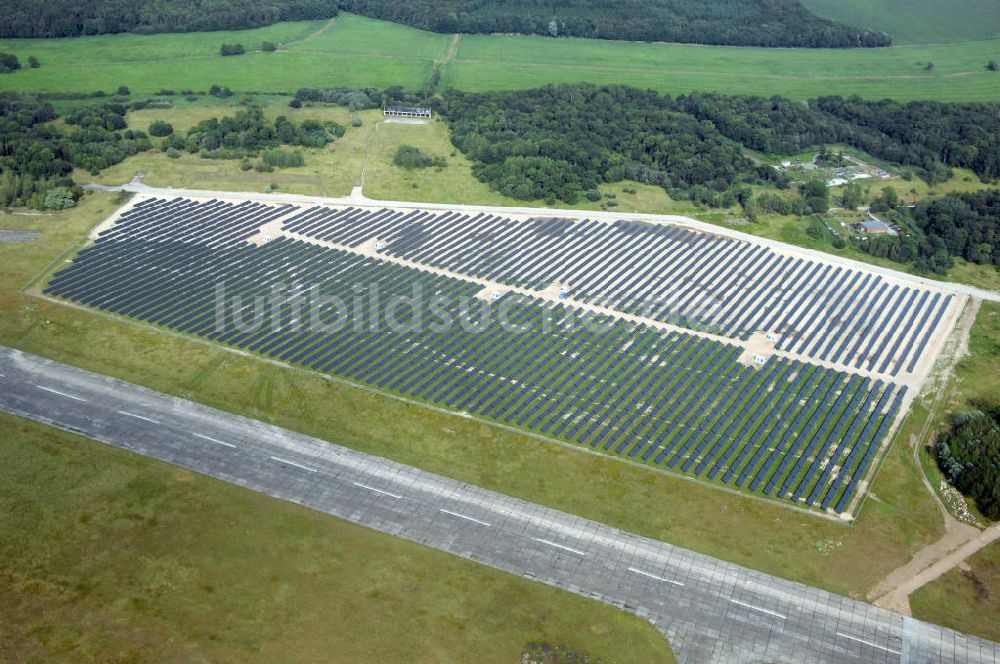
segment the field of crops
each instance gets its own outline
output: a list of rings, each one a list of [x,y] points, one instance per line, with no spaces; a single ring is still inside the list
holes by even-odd
[[[456,276],[442,270],[306,241],[289,229],[317,210],[259,204],[150,199],[139,203],[49,281],[47,294],[328,374],[388,392],[751,493],[842,513],[851,509],[905,399],[906,387],[887,378],[823,366],[778,352],[758,362],[746,362],[741,342],[587,311],[571,299],[547,298],[514,289],[482,298],[483,280]],[[381,250],[397,252],[421,243],[412,224]],[[272,229],[277,221],[289,234],[261,239],[261,226]],[[558,237],[553,228],[533,228],[537,236]],[[700,254],[708,249],[688,240],[684,243]],[[484,325],[486,305],[498,312]]]
[[[695,90],[803,98],[831,94],[955,101],[994,100],[1000,98],[1000,74],[985,70],[987,60],[1000,60],[1000,39],[970,42],[903,46],[884,49],[768,49],[644,43],[505,35],[463,36],[457,54],[448,55],[453,36],[429,33],[386,22],[345,14],[332,22],[285,23],[248,31],[149,35],[113,35],[54,40],[0,40],[0,50],[17,54],[24,62],[30,54],[38,58],[42,67],[0,75],[0,90],[30,90],[48,92],[114,91],[121,84],[135,92],[153,93],[163,89],[206,91],[213,83],[241,91],[292,93],[300,87],[352,87],[400,85],[418,91],[428,83],[436,63],[442,64],[442,86],[472,91],[525,88],[552,83],[624,84],[679,94]],[[217,50],[222,43],[242,42],[249,52],[239,57],[220,57]],[[259,50],[263,40],[281,43],[283,49],[270,54]]]

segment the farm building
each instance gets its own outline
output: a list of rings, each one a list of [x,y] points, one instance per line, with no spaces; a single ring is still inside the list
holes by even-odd
[[[430,119],[432,116],[432,111],[428,108],[408,106],[384,106],[383,111],[385,117],[395,117],[417,119]]]
[[[891,227],[883,221],[876,219],[869,219],[856,224],[856,230],[860,233],[868,235],[877,235],[892,234],[893,232]]]

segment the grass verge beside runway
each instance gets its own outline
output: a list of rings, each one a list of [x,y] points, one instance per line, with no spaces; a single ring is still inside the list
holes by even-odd
[[[17,291],[47,267],[62,263],[68,250],[115,207],[114,195],[92,194],[77,210],[48,217],[6,217],[6,227],[46,231],[32,246],[0,247],[0,260],[6,266],[0,281],[0,343],[276,424],[512,495],[785,577],[844,593],[861,593],[941,533],[940,519],[931,498],[924,492],[913,456],[899,444],[891,449],[857,524],[849,526],[802,514],[752,498],[738,496],[655,471],[552,444],[480,422],[416,406],[301,371],[285,368],[181,337],[23,295]],[[920,428],[926,411],[919,403],[899,435],[901,441]]]
[[[340,662],[515,662],[528,642],[562,643],[607,662],[674,662],[667,642],[649,623],[612,607],[212,479],[16,417],[0,413],[0,464],[5,470],[0,492],[0,614],[0,659],[7,661],[205,661],[228,662],[323,661],[335,652]]]
[[[995,542],[967,560],[968,571],[953,569],[917,591],[909,598],[914,617],[1000,642],[1000,623],[997,619],[1000,614],[1000,542]]]

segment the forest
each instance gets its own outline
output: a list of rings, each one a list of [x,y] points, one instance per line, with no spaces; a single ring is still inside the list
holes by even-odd
[[[600,183],[630,179],[661,186],[676,198],[694,198],[712,204],[704,189],[723,195],[742,183],[781,180],[773,169],[756,167],[744,154],[744,148],[768,154],[793,154],[825,144],[844,143],[896,164],[907,165],[930,183],[950,176],[949,167],[966,167],[987,181],[1000,177],[1000,103],[965,104],[872,102],[856,98],[825,97],[805,104],[784,99],[700,94],[672,97],[624,87],[552,86],[526,91],[474,93],[447,90],[437,110],[451,125],[453,143],[476,163],[476,175],[503,193],[522,199],[554,197],[571,203],[579,193]],[[727,205],[731,197],[721,196],[719,205]]]
[[[558,2],[541,2],[530,0],[341,0],[340,5],[343,10],[441,33],[518,33],[652,42],[657,41],[745,46],[843,48],[888,46],[892,42],[888,34],[849,27],[817,17],[796,0],[616,0],[562,0]]]
[[[859,248],[874,256],[885,257],[898,262],[913,264],[921,270],[944,274],[954,265],[954,257],[960,257],[972,263],[1000,266],[1000,190],[993,189],[961,194],[951,194],[938,199],[918,201],[912,208],[898,203],[887,204],[885,195],[878,197],[872,206],[883,217],[899,225],[904,231],[898,235],[867,238],[858,242]]]
[[[0,16],[0,38],[48,38],[132,32],[142,34],[246,29],[260,27],[283,21],[313,20],[331,18],[337,14],[337,2],[330,0],[283,0],[279,3],[260,0],[104,0],[9,0]]]
[[[641,41],[660,41],[747,46],[840,48],[889,46],[891,39],[887,34],[850,27],[815,16],[797,0],[563,0],[554,3],[528,0],[286,0],[282,2],[215,0],[10,0],[0,18],[0,38],[68,37],[125,32],[148,33],[246,29],[287,21],[334,18],[341,9],[418,28],[447,33],[515,33]]]
[[[972,498],[981,512],[992,520],[1000,520],[1000,404],[993,402],[977,403],[978,410],[953,415],[948,429],[942,433],[936,447],[938,464],[950,482],[965,495]]]
[[[35,208],[56,207],[51,202],[58,201],[58,207],[65,207],[65,198],[47,196],[54,190],[64,193],[72,188],[71,174],[74,167],[95,172],[152,147],[146,134],[126,129],[124,118],[126,107],[121,104],[102,104],[81,109],[64,117],[70,131],[65,134],[47,123],[57,117],[51,105],[33,98],[10,94],[0,94],[0,206],[23,205]]]

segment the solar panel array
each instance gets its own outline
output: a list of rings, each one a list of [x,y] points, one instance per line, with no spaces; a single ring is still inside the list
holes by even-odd
[[[518,287],[544,289],[557,282],[569,286],[568,296],[575,300],[743,340],[759,330],[778,335],[777,349],[890,376],[913,371],[934,329],[945,313],[953,296],[893,283],[877,274],[786,255],[763,246],[674,226],[625,221],[609,223],[551,218],[522,221],[496,215],[381,209],[312,207],[288,219],[284,227],[294,232],[354,248],[374,238],[385,244],[384,254]]]
[[[255,204],[152,199],[136,205],[48,282],[46,293],[448,408],[760,494],[842,512],[849,506],[901,406],[906,389],[886,381],[776,356],[757,369],[738,362],[742,347],[685,332],[668,331],[620,319],[596,317],[602,328],[569,323],[585,314],[565,304],[510,293],[502,298],[510,326],[451,325],[437,331],[426,324],[391,330],[383,310],[334,304],[351,302],[359,284],[378,287],[381,298],[421,295],[403,318],[428,322],[461,316],[459,296],[472,300],[482,288],[476,283],[284,237],[257,246],[246,242],[264,222],[301,210]],[[278,284],[293,294],[263,312],[253,298],[271,293]],[[241,299],[218,307],[218,284]],[[563,221],[545,231],[556,237],[570,230]],[[432,295],[449,296],[432,307]],[[409,252],[397,238],[394,251]]]

